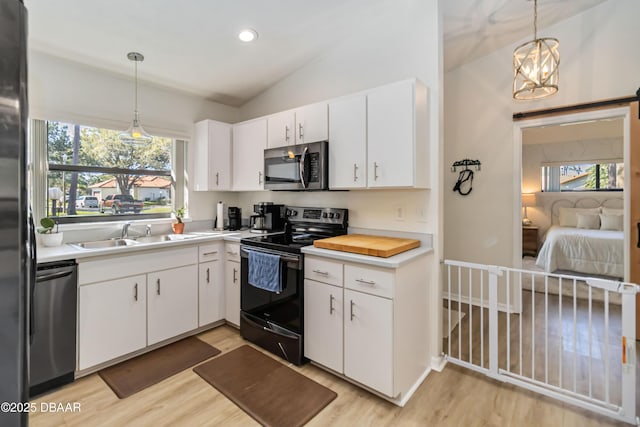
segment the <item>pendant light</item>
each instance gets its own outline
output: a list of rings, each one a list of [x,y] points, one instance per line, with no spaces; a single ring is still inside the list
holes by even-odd
[[[138,79],[137,70],[138,62],[144,61],[144,57],[141,53],[131,52],[126,55],[129,60],[134,62],[135,75],[134,110],[134,116],[132,124],[127,131],[119,134],[119,139],[126,143],[136,145],[146,145],[152,141],[153,137],[146,132],[139,123],[138,102]]]
[[[521,100],[537,99],[546,97],[554,94],[558,91],[559,67],[560,59],[558,49],[559,41],[554,38],[537,38],[537,0],[534,0],[534,40],[525,43],[516,48],[513,55],[514,74],[513,87],[513,98]]]

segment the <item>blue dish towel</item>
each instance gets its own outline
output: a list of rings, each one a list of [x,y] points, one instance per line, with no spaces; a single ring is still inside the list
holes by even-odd
[[[281,279],[282,275],[280,265],[280,256],[256,251],[248,251],[248,283],[257,288],[278,293],[282,292],[282,283]]]

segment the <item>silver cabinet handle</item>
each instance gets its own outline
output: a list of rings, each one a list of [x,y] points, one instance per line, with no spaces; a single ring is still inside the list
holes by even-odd
[[[353,168],[353,181],[356,182],[358,178],[357,177],[357,171],[358,169],[357,164],[354,163]]]
[[[377,180],[379,176],[377,174],[377,169],[379,165],[378,166],[377,162],[374,162],[374,180]]]
[[[330,296],[330,315],[332,314],[335,309],[334,310],[333,304],[333,300],[335,299],[331,293]]]
[[[206,282],[209,283],[210,283],[210,270],[208,267],[206,270]]]
[[[369,281],[362,279],[357,279],[354,281],[361,283],[373,286],[377,282],[373,281]]]
[[[227,254],[232,255],[238,255],[238,253],[233,251],[227,251],[226,250]]]
[[[353,321],[354,316],[353,312],[353,308],[355,304],[354,303],[351,299],[350,302],[350,321]]]
[[[213,251],[211,252],[207,252],[203,253],[203,256],[206,256],[216,254],[219,252],[217,251]]]
[[[233,270],[233,283],[236,283],[237,279],[237,270],[235,267]]]
[[[216,172],[216,186],[220,185],[219,184],[219,172]]]
[[[326,271],[314,270],[312,270],[313,272],[321,275],[327,276],[330,274]]]
[[[160,295],[160,280],[158,277],[157,282],[157,295]]]
[[[290,129],[288,125],[285,125],[285,143],[289,144],[288,143],[290,139],[289,135]]]
[[[298,124],[299,132],[298,131],[299,136],[299,140],[302,141],[303,141],[304,132],[303,131],[303,124],[302,122]]]
[[[262,184],[262,171],[259,171],[258,173],[259,177],[258,182],[260,184]]]
[[[134,301],[138,301],[138,283],[135,283],[134,288]]]

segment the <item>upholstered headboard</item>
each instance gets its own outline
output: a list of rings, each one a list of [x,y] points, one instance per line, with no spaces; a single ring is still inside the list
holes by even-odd
[[[592,208],[603,207],[615,209],[622,209],[624,206],[624,202],[622,197],[618,198],[612,198],[601,200],[597,200],[593,198],[584,198],[575,200],[561,199],[554,201],[551,206],[551,221],[552,225],[557,225],[559,222],[560,207],[577,208]]]

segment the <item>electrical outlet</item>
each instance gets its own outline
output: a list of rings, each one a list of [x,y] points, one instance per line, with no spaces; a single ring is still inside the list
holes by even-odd
[[[416,207],[416,215],[418,222],[427,222],[426,208],[421,206],[417,206],[419,207]]]

